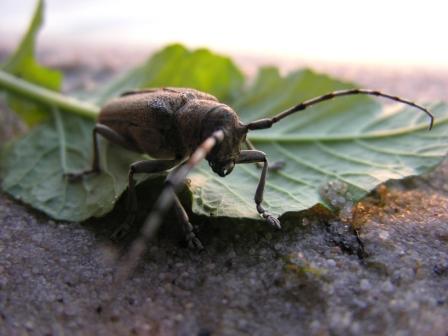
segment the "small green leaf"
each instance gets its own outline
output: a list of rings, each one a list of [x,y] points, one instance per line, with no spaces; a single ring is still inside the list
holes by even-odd
[[[125,91],[141,88],[154,88],[167,86],[180,87],[188,87],[197,89],[214,95],[223,101],[229,102],[235,99],[241,91],[244,83],[244,78],[241,72],[231,60],[227,57],[215,54],[206,49],[199,49],[191,51],[179,44],[175,44],[166,47],[152,56],[146,63],[130,71],[92,95],[93,101],[101,105],[111,98],[119,95]]]
[[[3,182],[4,190],[21,200],[46,213],[54,218],[75,221],[80,221],[93,216],[100,216],[110,211],[119,195],[127,188],[127,176],[128,164],[136,160],[138,156],[115,146],[110,146],[105,142],[102,146],[102,160],[104,173],[94,177],[87,177],[79,183],[70,183],[63,173],[80,171],[88,167],[91,161],[92,145],[91,131],[94,125],[93,121],[66,113],[61,113],[57,110],[53,110],[52,117],[40,125],[34,128],[24,137],[7,150],[3,164],[6,172]]]
[[[5,71],[28,81],[56,91],[60,90],[62,79],[62,73],[42,66],[36,60],[34,54],[35,48],[36,36],[43,22],[43,1],[39,0],[36,7],[33,17],[26,33],[15,52],[0,68]],[[8,102],[11,108],[22,117],[25,122],[30,125],[34,125],[49,116],[49,111],[47,107],[35,103],[35,101],[27,99],[29,97],[10,94],[8,96]]]

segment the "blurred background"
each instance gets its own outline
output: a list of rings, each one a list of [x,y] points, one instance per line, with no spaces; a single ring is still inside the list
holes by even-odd
[[[202,0],[178,1],[118,0],[80,0],[76,1],[46,0],[45,25],[40,35],[39,46],[44,47],[53,43],[58,43],[68,50],[84,45],[98,46],[113,46],[120,49],[149,50],[173,42],[180,42],[190,47],[207,47],[215,51],[238,56],[253,56],[270,59],[297,60],[306,63],[329,63],[383,65],[395,67],[421,67],[429,69],[448,69],[448,53],[446,19],[448,5],[446,1],[431,0],[421,1],[396,1],[378,0],[366,2],[353,0],[331,1],[320,0],[306,1],[252,1],[231,0],[217,2]],[[0,45],[5,46],[14,45],[23,33],[35,6],[35,0],[0,0]]]

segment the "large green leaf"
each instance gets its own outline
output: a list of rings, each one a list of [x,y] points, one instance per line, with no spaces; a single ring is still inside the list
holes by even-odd
[[[16,76],[50,89],[57,91],[61,88],[62,76],[60,72],[41,66],[35,58],[35,48],[36,36],[43,22],[43,9],[44,5],[42,0],[38,0],[34,14],[27,31],[13,55],[0,68],[1,69]],[[33,100],[29,100],[27,96],[18,96],[10,94],[8,97],[8,102],[11,108],[22,117],[26,124],[33,125],[45,119],[49,114],[49,109],[45,106],[37,104]]]
[[[384,106],[370,98],[358,97],[353,98],[342,98],[320,105],[288,118],[271,129],[250,133],[251,138],[256,146],[267,153],[271,161],[286,160],[285,170],[269,174],[265,197],[265,205],[276,215],[303,210],[323,201],[319,194],[320,187],[330,181],[337,180],[346,183],[354,201],[383,181],[424,173],[441,161],[447,151],[448,107],[444,104],[435,104],[429,107],[436,116],[436,125],[430,133],[427,129],[429,121],[424,114],[411,108],[395,104]],[[35,129],[27,136],[16,144],[7,156],[4,183],[4,188],[11,194],[59,219],[79,220],[104,214],[112,208],[114,201],[126,188],[127,165],[137,157],[113,146],[102,145],[106,174],[88,177],[81,183],[69,184],[63,177],[63,172],[78,171],[90,165],[91,151],[91,138],[90,133],[93,123],[80,118],[55,112],[54,119]],[[351,85],[305,70],[299,71],[282,78],[275,69],[262,69],[256,81],[234,104],[244,120],[252,120],[271,115],[299,101],[331,90],[345,88]],[[258,218],[252,198],[261,172],[253,165],[238,165],[231,174],[224,179],[214,174],[204,162],[191,176],[189,185],[193,198],[193,212],[203,215],[248,218]]]
[[[265,206],[276,215],[304,210],[316,204],[324,202],[318,190],[336,180],[347,186],[346,198],[357,200],[381,182],[423,173],[435,167],[443,158],[448,150],[448,108],[446,104],[428,104],[429,109],[436,115],[435,127],[431,132],[427,132],[428,121],[426,116],[418,110],[397,104],[385,105],[364,96],[337,99],[309,109],[283,120],[270,129],[251,132],[249,136],[258,148],[266,152],[271,161],[286,160],[285,170],[269,173],[265,196]],[[115,201],[126,188],[128,165],[138,157],[103,141],[101,161],[105,171],[100,175],[87,177],[79,183],[69,183],[63,174],[89,168],[92,153],[91,132],[93,121],[69,113],[83,110],[83,115],[95,115],[95,109],[72,100],[65,102],[64,98],[14,81],[2,75],[0,85],[8,94],[20,92],[23,97],[11,106],[31,123],[47,115],[51,117],[8,148],[2,159],[3,188],[12,195],[57,219],[80,220],[104,214],[112,208]],[[175,86],[193,87],[214,94],[235,108],[245,122],[273,115],[296,103],[329,91],[354,86],[307,70],[296,71],[283,78],[275,67],[261,69],[254,83],[244,91],[242,73],[229,59],[204,50],[190,51],[179,45],[172,45],[157,53],[144,64],[132,70],[89,98],[100,104],[123,91],[142,87]],[[189,186],[193,200],[193,212],[204,215],[249,218],[259,218],[252,198],[261,172],[253,165],[239,165],[225,180],[212,173],[205,162],[190,177]],[[35,62],[33,54],[36,33],[42,19],[42,2],[40,2],[28,32],[19,48],[4,67],[9,72],[37,84],[57,90],[59,86],[60,75],[41,67]],[[40,105],[34,103],[39,95],[45,96]]]

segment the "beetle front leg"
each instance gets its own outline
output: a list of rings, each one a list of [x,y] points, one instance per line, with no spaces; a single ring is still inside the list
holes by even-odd
[[[128,189],[127,208],[128,214],[126,220],[116,229],[112,235],[112,238],[119,239],[127,232],[129,228],[132,224],[135,219],[136,213],[138,209],[137,196],[136,196],[134,175],[143,173],[150,174],[158,173],[163,172],[177,165],[181,160],[145,160],[143,161],[139,161],[131,164],[129,169],[128,178]]]
[[[264,189],[265,185],[268,168],[268,162],[265,153],[257,150],[241,150],[240,154],[235,163],[237,164],[248,163],[255,163],[259,162],[263,164],[262,171],[258,185],[256,190],[254,199],[256,204],[257,211],[268,223],[276,228],[281,229],[280,221],[269,213],[263,208],[261,204],[263,200]]]

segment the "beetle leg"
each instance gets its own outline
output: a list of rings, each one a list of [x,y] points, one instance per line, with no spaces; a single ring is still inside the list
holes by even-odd
[[[145,251],[147,242],[151,239],[161,224],[163,217],[175,201],[175,193],[182,185],[188,173],[202,161],[209,154],[216,144],[222,141],[224,137],[223,131],[218,130],[209,137],[195,150],[186,163],[182,164],[171,172],[167,178],[166,184],[154,206],[153,210],[144,223],[139,236],[131,245],[129,251],[122,261],[118,266],[115,279],[115,284],[118,285],[127,278],[134,269]]]
[[[268,165],[268,171],[277,171],[283,169],[286,164],[286,162],[282,160],[280,160]],[[251,150],[257,150],[256,148],[249,139],[245,138],[245,143],[248,149]],[[256,166],[260,169],[264,168],[263,167],[263,163],[259,162],[256,162]]]
[[[101,171],[99,159],[98,134],[102,135],[105,138],[111,142],[121,146],[131,151],[140,152],[130,141],[109,127],[105,125],[97,123],[92,131],[93,145],[93,156],[92,165],[91,169],[86,170],[78,173],[67,173],[66,175],[70,181],[74,181],[86,175],[95,174]]]
[[[240,154],[235,163],[237,164],[248,163],[256,163],[258,162],[263,164],[262,171],[258,185],[256,190],[254,199],[255,201],[257,210],[262,217],[271,225],[279,229],[281,228],[280,221],[269,213],[263,208],[261,204],[263,200],[264,189],[268,167],[268,162],[265,153],[257,150],[241,150]]]
[[[199,250],[203,250],[204,249],[202,244],[195,234],[194,229],[191,223],[190,223],[188,215],[182,205],[177,195],[174,195],[174,207],[177,215],[182,225],[187,243],[189,248],[195,248]]]
[[[134,175],[143,173],[150,174],[159,173],[167,170],[177,165],[181,161],[177,160],[145,160],[135,162],[130,165],[128,176],[128,192],[127,205],[128,215],[126,219],[123,224],[118,227],[112,234],[112,238],[117,239],[122,238],[124,234],[128,231],[129,227],[133,223],[138,207],[137,199],[135,189],[135,184]]]

